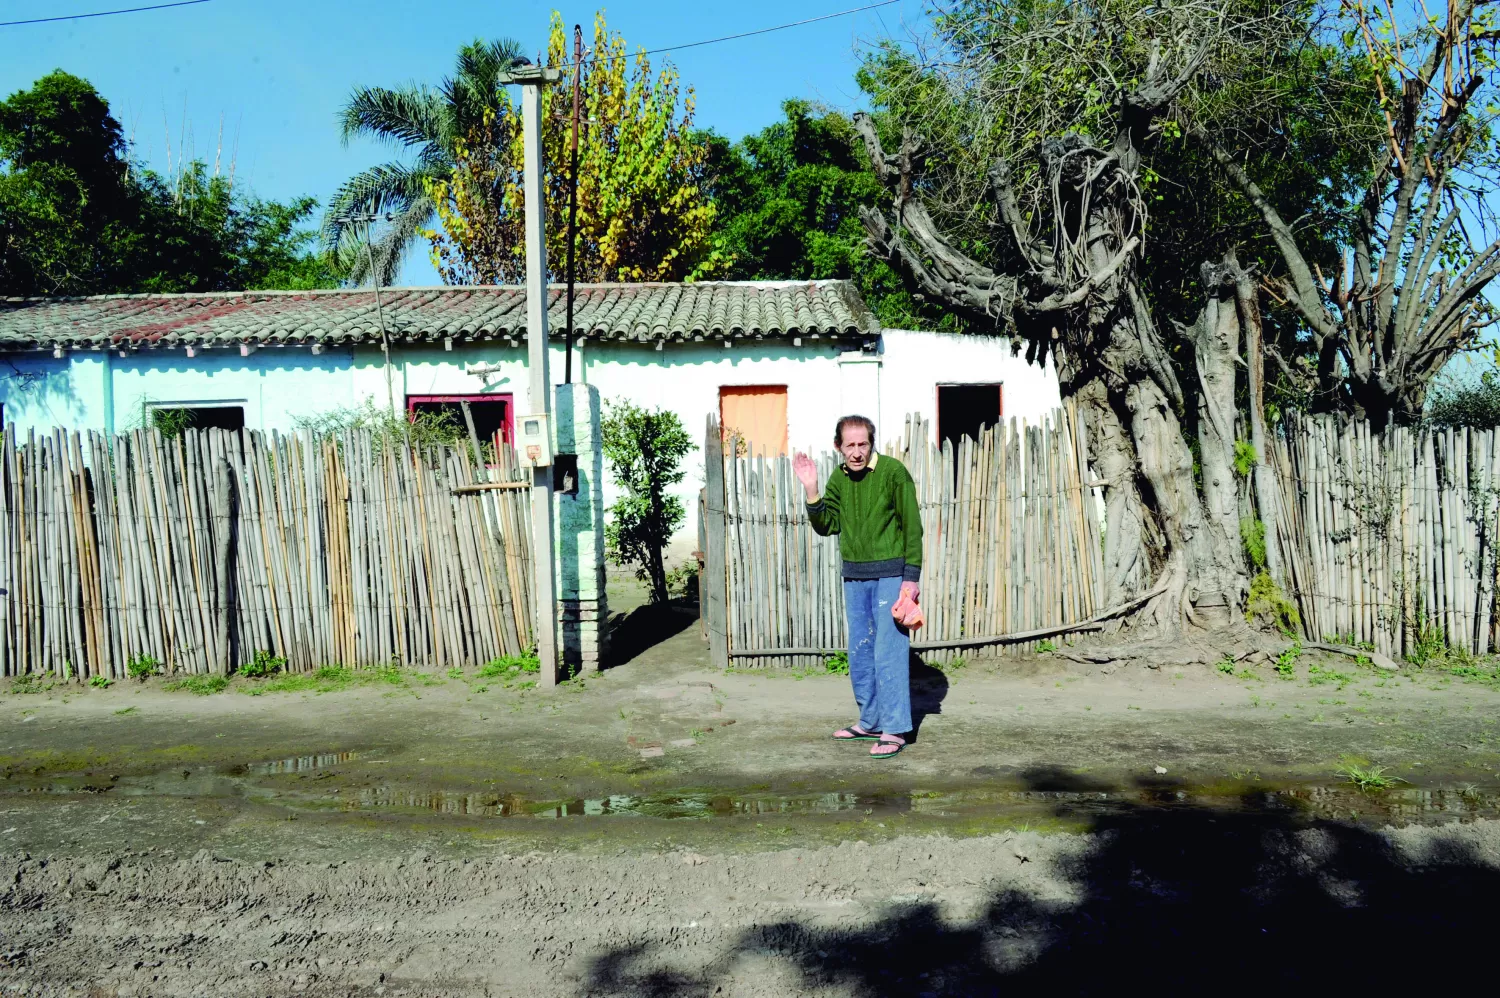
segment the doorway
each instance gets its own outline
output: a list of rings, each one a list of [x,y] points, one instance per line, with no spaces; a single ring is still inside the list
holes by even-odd
[[[1002,412],[1002,385],[998,383],[973,383],[969,384],[941,384],[937,386],[937,411],[939,440],[949,442],[956,449],[961,438],[965,436],[977,440],[982,427],[998,425]]]
[[[719,395],[720,420],[725,438],[738,437],[742,444],[742,456],[761,457],[778,457],[787,455],[788,430],[787,417],[787,385],[756,385],[752,386],[722,386]]]

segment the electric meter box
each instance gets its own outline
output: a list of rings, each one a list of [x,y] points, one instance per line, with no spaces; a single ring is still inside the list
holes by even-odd
[[[549,423],[549,416],[545,414],[532,414],[519,417],[517,429],[517,451],[522,461],[532,468],[548,467],[553,463]]]

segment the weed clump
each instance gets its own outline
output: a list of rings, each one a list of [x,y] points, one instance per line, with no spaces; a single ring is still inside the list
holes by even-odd
[[[1300,613],[1295,603],[1290,600],[1266,571],[1260,571],[1252,580],[1245,612],[1247,621],[1254,625],[1271,625],[1287,637],[1294,636],[1301,627]]]
[[[128,662],[126,668],[127,674],[133,679],[143,682],[151,676],[161,672],[161,662],[150,654],[142,653],[131,658]]]
[[[91,687],[102,689],[107,688],[114,683],[110,677],[102,675],[96,675],[90,678],[89,683]]]
[[[273,656],[269,651],[257,650],[254,654],[252,661],[241,665],[238,670],[239,674],[247,678],[265,678],[275,673],[284,671],[287,663],[285,657]]]
[[[1297,662],[1302,652],[1301,642],[1295,642],[1277,656],[1275,667],[1276,671],[1281,678],[1289,680],[1295,678],[1295,670]]]
[[[520,656],[502,656],[491,661],[480,668],[475,675],[478,680],[495,680],[507,687],[517,686],[522,689],[534,687],[536,680],[522,680],[523,676],[540,674],[539,659],[534,649],[529,649]],[[476,687],[481,691],[488,687]]]
[[[835,675],[849,675],[849,662],[847,652],[839,651],[825,658],[824,663],[826,672]]]
[[[1347,758],[1334,770],[1337,774],[1344,777],[1346,782],[1355,786],[1363,792],[1389,789],[1398,783],[1407,782],[1400,778],[1386,775],[1387,767],[1376,765],[1370,765],[1362,760]]]

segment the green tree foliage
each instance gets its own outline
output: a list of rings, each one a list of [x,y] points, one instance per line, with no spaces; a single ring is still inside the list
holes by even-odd
[[[675,413],[663,409],[647,410],[624,400],[608,405],[602,425],[603,449],[612,477],[625,493],[612,505],[606,534],[611,558],[619,565],[636,565],[637,577],[648,583],[651,601],[661,603],[670,599],[669,584],[662,551],[686,516],[682,502],[668,490],[683,480],[682,459],[696,447]]]
[[[783,103],[784,119],[734,144],[713,133],[705,135],[712,197],[717,208],[716,249],[727,261],[727,276],[736,279],[851,279],[884,325],[893,328],[953,327],[953,321],[937,310],[924,310],[885,262],[874,258],[866,251],[858,207],[885,202],[887,195],[871,169],[868,156],[848,119],[838,113],[818,113],[809,102],[794,99]]]
[[[579,133],[576,272],[580,281],[673,281],[715,275],[722,266],[711,235],[716,211],[704,188],[705,148],[692,131],[693,91],[683,92],[677,72],[670,63],[655,71],[643,50],[631,56],[620,33],[609,31],[602,10],[595,17],[593,42],[580,79],[581,114],[586,123]],[[454,165],[449,174],[426,183],[443,230],[426,232],[433,244],[433,262],[446,282],[464,284],[519,283],[524,279],[524,148],[521,111],[504,93],[454,145]],[[562,279],[566,264],[571,126],[571,85],[544,88],[542,96],[542,142],[547,171],[544,192],[548,222],[548,263],[553,279]],[[559,14],[553,13],[546,64],[561,68],[571,63],[572,51]]]
[[[1146,298],[1164,329],[1193,323],[1202,304],[1201,264],[1235,248],[1242,264],[1273,280],[1286,270],[1260,218],[1183,127],[1187,120],[1234,135],[1274,204],[1296,222],[1310,258],[1328,271],[1337,265],[1339,242],[1349,231],[1349,207],[1369,175],[1369,142],[1378,141],[1378,119],[1366,99],[1370,73],[1361,61],[1335,45],[1321,44],[1320,10],[1307,0],[1273,8],[1262,0],[1219,0],[1227,22],[1243,25],[1209,44],[1204,84],[1188,87],[1169,116],[1140,137],[1139,224],[1143,247],[1138,264]],[[956,249],[1007,270],[1012,256],[994,194],[994,165],[1005,162],[1023,219],[1043,218],[1053,210],[1051,181],[1037,153],[1044,143],[1069,133],[1103,143],[1117,127],[1116,95],[1144,78],[1151,48],[1188,20],[1148,0],[952,0],[937,5],[934,23],[946,51],[937,59],[888,42],[871,50],[856,77],[876,107],[880,130],[893,141],[908,127],[921,136],[924,172],[918,192]],[[1290,309],[1270,308],[1266,336],[1285,345],[1289,358],[1307,350],[1307,341]],[[1172,345],[1172,358],[1190,368],[1194,357]]]
[[[305,249],[313,234],[300,227],[315,209],[311,197],[280,204],[239,194],[224,176],[210,175],[203,163],[188,164],[172,179],[133,164],[107,101],[85,80],[57,70],[0,103],[0,295],[43,295],[329,287],[338,279],[323,259]]]
[[[457,163],[460,146],[499,114],[505,100],[501,76],[526,59],[521,43],[508,39],[491,41],[477,40],[459,49],[454,74],[435,87],[410,83],[396,88],[357,86],[351,93],[340,115],[341,138],[369,137],[392,144],[415,154],[413,163],[394,161],[368,168],[346,181],[333,198],[324,217],[322,235],[325,249],[348,261],[352,280],[367,280],[366,261],[372,255],[382,283],[393,282],[405,252],[422,236],[435,211],[430,185],[449,180]],[[371,213],[391,215],[391,222],[380,229],[370,255],[363,248],[364,224],[350,221],[351,216]]]
[[[1430,425],[1441,427],[1468,427],[1480,429],[1500,427],[1500,370],[1487,370],[1476,380],[1441,379],[1435,384],[1427,402],[1425,420]]]

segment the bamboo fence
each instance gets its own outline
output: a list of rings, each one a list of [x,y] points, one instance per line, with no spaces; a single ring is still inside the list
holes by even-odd
[[[902,438],[881,451],[903,461],[915,479],[924,527],[922,590],[927,625],[914,636],[914,647],[936,662],[951,659],[994,639],[1086,620],[1102,608],[1101,526],[1094,490],[1086,483],[1085,430],[1074,410],[1067,407],[1037,426],[1011,423],[983,429],[979,438],[934,446],[927,421],[909,416]],[[816,536],[808,521],[803,492],[792,471],[790,458],[735,457],[732,445],[723,459],[723,534],[728,657],[784,666],[841,650],[847,644],[838,538]],[[834,471],[836,457],[828,453],[817,459],[820,481]],[[719,449],[711,423],[706,453],[711,461]],[[710,512],[709,544],[714,546],[717,518]]]
[[[1423,645],[1455,648],[1477,655],[1500,651],[1500,624],[1496,614],[1497,544],[1500,540],[1500,430],[1450,429],[1431,431],[1396,426],[1376,435],[1367,424],[1326,417],[1293,418],[1274,442],[1270,459],[1281,485],[1277,537],[1285,566],[1287,590],[1298,604],[1306,637],[1368,643],[1391,657],[1407,656]]]
[[[328,437],[192,430],[170,439],[152,429],[112,437],[55,430],[50,435],[0,438],[0,495],[5,507],[0,556],[7,594],[0,598],[0,674],[120,678],[138,655],[155,658],[171,673],[224,673],[261,652],[285,658],[289,669],[396,664],[432,668],[481,663],[531,645],[529,495],[513,452],[496,440],[499,468],[481,469],[470,446],[413,448],[408,442],[355,430]]]
[[[1310,639],[1369,645],[1394,658],[1441,646],[1479,655],[1500,652],[1500,429],[1427,431],[1397,426],[1377,435],[1364,423],[1316,417],[1291,419],[1274,438],[1268,459],[1280,485],[1275,536],[1285,574],[1282,585],[1299,610],[1303,635]],[[884,450],[906,463],[917,483],[924,527],[923,600],[928,622],[912,644],[938,662],[973,646],[1035,647],[1032,632],[1084,621],[1103,611],[1100,510],[1086,474],[1086,430],[1072,409],[1063,409],[1039,426],[999,426],[940,449],[929,443],[927,424],[909,418],[903,438]],[[834,653],[846,645],[838,539],[815,536],[788,459],[723,457],[723,513],[713,511],[716,479],[711,470],[705,503],[709,562],[722,561],[726,658],[787,665]],[[817,459],[821,480],[837,466],[833,454]],[[716,621],[712,606],[706,616],[711,641]]]

